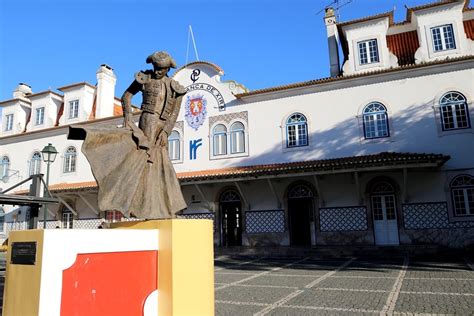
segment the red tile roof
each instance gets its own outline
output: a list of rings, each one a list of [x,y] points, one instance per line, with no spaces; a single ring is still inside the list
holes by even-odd
[[[418,39],[417,30],[413,31],[407,32],[386,36],[388,49],[395,55],[397,56],[399,65],[407,65],[415,63],[415,58],[414,56],[416,51],[420,45]]]
[[[273,176],[283,174],[312,173],[321,173],[340,172],[356,170],[364,170],[375,168],[379,170],[385,167],[391,167],[391,169],[410,168],[414,168],[422,166],[427,167],[438,167],[445,163],[451,157],[440,154],[408,153],[397,153],[383,152],[378,154],[347,157],[317,160],[298,162],[246,166],[217,169],[177,173],[177,176],[181,183],[226,179],[251,177],[255,178],[263,176]],[[86,181],[88,182],[66,183],[62,183],[50,185],[50,191],[55,192],[71,191],[89,189],[94,189],[98,186],[95,181]],[[26,190],[14,192],[16,194],[27,194]]]
[[[401,65],[400,67],[391,68],[371,71],[355,74],[342,76],[321,78],[321,79],[312,80],[273,87],[260,89],[234,95],[236,98],[240,98],[250,96],[267,93],[286,90],[297,88],[313,86],[327,83],[331,82],[347,80],[355,78],[363,77],[367,77],[380,74],[389,73],[425,67],[442,64],[453,63],[459,61],[470,60],[474,59],[473,55],[451,58],[418,64]]]
[[[237,167],[189,172],[177,173],[180,182],[212,180],[227,178],[256,177],[261,176],[268,176],[282,174],[304,173],[308,172],[313,173],[323,172],[344,171],[356,169],[363,170],[369,168],[390,166],[399,168],[412,166],[415,167],[420,164],[429,164],[433,167],[440,166],[451,157],[439,154],[396,153],[383,152],[378,154],[347,157],[328,159],[299,162]]]

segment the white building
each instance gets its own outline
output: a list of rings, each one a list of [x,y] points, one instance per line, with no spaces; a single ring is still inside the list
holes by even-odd
[[[407,9],[406,21],[394,24],[392,12],[341,23],[336,22],[332,9],[327,10],[325,20],[328,36],[331,77],[252,91],[233,81],[222,81],[223,70],[219,66],[206,62],[193,62],[177,70],[172,76],[188,89],[175,128],[169,139],[169,149],[188,207],[180,216],[215,219],[215,245],[227,246],[236,245],[265,246],[274,245],[366,245],[435,244],[455,247],[474,245],[474,130],[472,126],[474,89],[474,12],[465,1],[452,0]],[[80,150],[81,142],[66,140],[70,124],[122,125],[120,101],[114,97],[115,77],[111,68],[104,65],[97,72],[97,86],[81,83],[58,88],[61,93],[50,91],[33,94],[28,86],[22,84],[14,91],[14,99],[0,102],[3,109],[0,143],[1,169],[6,188],[34,173],[44,172],[45,166],[37,153],[49,142],[61,152],[51,168],[50,190],[61,202],[60,206],[48,210],[48,227],[97,227],[101,219],[116,220],[121,216],[114,211],[100,212],[97,208],[97,188],[86,159]],[[8,216],[3,231],[16,230],[20,216]],[[339,47],[344,56],[337,56]]]

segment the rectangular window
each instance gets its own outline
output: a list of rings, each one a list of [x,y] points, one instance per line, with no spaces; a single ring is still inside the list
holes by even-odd
[[[67,229],[72,229],[73,227],[73,213],[69,211],[64,211],[62,214],[62,228]]]
[[[458,104],[453,104],[443,105],[440,109],[443,130],[461,129],[465,128],[469,128],[470,126],[467,107],[465,103],[460,103]]]
[[[8,114],[6,115],[5,116],[5,126],[4,131],[9,131],[13,130],[13,123],[14,115],[12,114]]]
[[[217,134],[215,135],[214,136],[214,146],[213,150],[214,152],[214,156],[221,155],[226,155],[227,153],[227,147],[226,134]]]
[[[358,42],[359,57],[359,61],[361,65],[380,62],[379,61],[379,56],[377,44],[377,40],[376,39],[372,39],[366,41]]]
[[[41,107],[36,109],[35,124],[36,125],[43,125],[44,121],[44,116],[45,108],[43,107]]]
[[[73,119],[78,118],[79,110],[79,100],[74,100],[69,102],[69,114],[68,118],[71,119]]]
[[[446,50],[455,49],[456,48],[454,35],[453,28],[451,24],[446,24],[448,25],[444,25],[431,28],[431,31],[434,51],[437,52]]]
[[[243,131],[239,131],[235,132],[232,132],[231,137],[231,153],[233,154],[237,153],[241,153],[245,152],[245,142],[244,138],[245,136]]]
[[[168,141],[169,156],[170,160],[180,160],[180,140],[178,139],[173,139]]]
[[[117,211],[106,211],[106,220],[111,223],[121,221],[123,217],[123,215],[121,212]]]

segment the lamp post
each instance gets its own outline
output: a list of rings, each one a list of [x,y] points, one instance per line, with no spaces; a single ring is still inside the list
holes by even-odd
[[[54,146],[53,147],[51,143],[48,143],[48,145],[44,147],[42,151],[41,150],[43,160],[47,165],[46,180],[46,184],[45,188],[44,193],[45,196],[50,197],[48,187],[49,189],[49,180],[50,164],[54,162],[58,153],[58,152]],[[46,229],[46,223],[47,205],[45,204],[43,208],[44,208],[43,213],[43,228]]]

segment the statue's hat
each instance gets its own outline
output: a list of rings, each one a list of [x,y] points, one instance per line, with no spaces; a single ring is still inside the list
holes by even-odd
[[[176,64],[173,58],[165,51],[160,51],[154,53],[147,57],[146,62],[147,63],[152,63],[157,65],[158,67],[163,68],[176,68]]]

